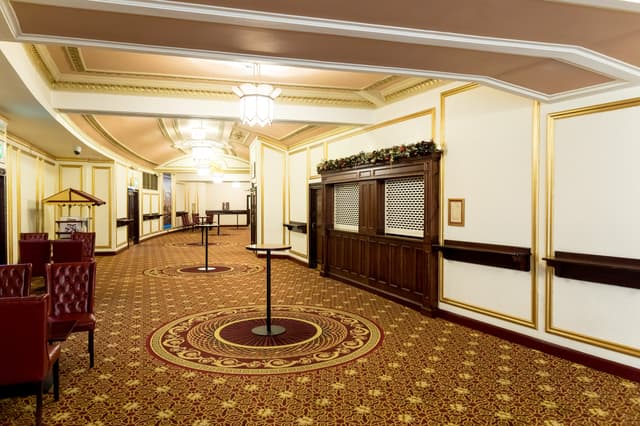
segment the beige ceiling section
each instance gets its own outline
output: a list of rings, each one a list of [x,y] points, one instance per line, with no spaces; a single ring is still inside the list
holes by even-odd
[[[259,11],[383,25],[452,33],[583,46],[620,59],[640,67],[637,47],[640,43],[640,14],[581,5],[539,0],[497,0],[489,1],[467,0],[430,0],[427,5],[424,0],[404,0],[400,8],[397,2],[381,1],[362,3],[339,0],[325,0],[317,2],[281,0],[273,0],[266,2],[257,2],[253,0],[179,0],[179,3],[191,3]],[[616,39],[622,42],[615,47],[605,42]]]
[[[86,47],[73,47],[50,45],[36,45],[37,56],[35,60],[48,68],[48,73],[57,76],[52,86],[59,89],[99,90],[103,88],[123,92],[129,90],[138,93],[147,88],[149,93],[160,94],[180,90],[186,94],[235,99],[230,87],[247,82],[259,81],[275,85],[284,90],[277,102],[336,105],[371,108],[438,86],[439,81],[420,77],[398,76],[371,73],[325,70],[264,64],[261,68],[259,78],[254,77],[252,64],[206,59],[132,52],[104,48]]]
[[[465,49],[457,49],[325,34],[309,33],[186,20],[99,11],[92,11],[13,2],[23,33],[158,46],[214,52],[224,52],[280,58],[296,58],[300,60],[353,64],[375,67],[393,67],[402,69],[490,77],[498,80],[500,75],[535,64],[539,59],[525,56]],[[595,82],[605,82],[613,80],[588,71],[549,59],[549,65],[542,70],[534,89],[527,83],[523,86],[545,95],[567,92],[591,86]],[[477,10],[471,21],[463,19],[473,31],[489,26],[481,22],[487,13],[476,6],[469,9]],[[444,23],[462,25],[453,18],[454,8],[449,7],[440,18]],[[541,21],[531,20],[541,27],[538,33],[543,34],[549,20],[556,21],[555,16]],[[496,27],[514,27],[507,14]],[[576,73],[556,75],[556,69],[576,68]],[[368,11],[376,8],[378,12],[398,6],[390,2],[391,7],[361,8]],[[464,8],[455,10],[465,16],[473,16]],[[622,17],[617,21],[629,27],[628,18]],[[405,13],[411,9],[402,8],[401,16],[418,15]],[[344,10],[347,2],[342,2],[336,13]],[[435,13],[429,12],[429,19],[439,16],[436,8]],[[576,24],[574,20],[566,20],[564,26]],[[384,13],[371,17],[380,19]],[[507,34],[507,30],[499,30],[500,34]],[[460,2],[461,7],[472,3]],[[413,22],[415,16],[403,25]],[[496,18],[486,18],[495,23]],[[398,11],[390,16],[399,16]],[[423,6],[415,10],[425,10]],[[436,28],[447,26],[442,24]]]
[[[157,164],[146,157],[139,155],[126,145],[126,141],[121,141],[117,139],[111,134],[110,129],[106,128],[95,116],[86,114],[66,114],[70,121],[79,129],[93,141],[105,149],[133,162],[149,168],[154,168]]]

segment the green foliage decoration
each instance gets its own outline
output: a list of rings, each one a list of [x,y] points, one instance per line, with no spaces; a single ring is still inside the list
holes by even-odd
[[[437,145],[432,141],[421,141],[416,143],[407,145],[398,145],[366,153],[362,152],[346,157],[337,159],[325,160],[317,165],[317,171],[320,173],[326,171],[337,170],[367,165],[371,165],[392,163],[411,158],[416,158],[428,155],[437,151]]]

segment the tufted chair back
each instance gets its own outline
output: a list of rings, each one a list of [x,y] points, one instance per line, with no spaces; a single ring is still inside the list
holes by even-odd
[[[49,294],[38,296],[0,298],[0,333],[8,344],[6,350],[0,351],[0,385],[18,385],[36,395],[36,425],[40,425],[42,416],[42,403],[44,383],[49,373],[53,368],[54,397],[57,401],[59,393],[59,376],[58,361],[60,353],[60,344],[48,344],[48,336],[47,319],[49,306],[48,302]]]
[[[55,325],[56,322],[77,321],[72,332],[88,331],[88,348],[90,363],[90,367],[94,367],[94,333],[96,322],[94,311],[94,300],[96,277],[96,261],[81,261],[76,262],[51,263],[46,266],[47,273],[46,280],[47,288],[50,298],[49,322]]]
[[[28,296],[31,278],[31,263],[25,264],[18,264],[0,265],[0,298],[7,297],[19,297]]]
[[[32,239],[39,240],[48,240],[48,233],[44,232],[33,232],[31,233],[20,233],[20,240],[34,240]]]
[[[83,242],[82,250],[82,261],[89,261],[94,260],[95,248],[95,232],[74,232],[70,235],[72,240],[78,240]]]
[[[19,240],[19,263],[32,263],[32,271],[31,273],[32,277],[45,276],[45,265],[51,261],[51,241],[47,240],[39,240],[36,239],[32,240]]]
[[[94,302],[95,276],[96,266],[95,262],[72,262],[54,263],[47,265],[47,288],[51,298],[50,302],[51,304],[50,316],[54,318],[59,317],[64,314],[79,313],[92,313],[94,309]]]

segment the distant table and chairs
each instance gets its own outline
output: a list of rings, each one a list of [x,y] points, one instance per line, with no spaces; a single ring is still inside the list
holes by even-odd
[[[239,217],[243,215],[246,217],[245,225],[249,223],[249,210],[206,210],[206,216],[217,216],[218,231],[217,232],[220,236],[220,229],[221,221],[220,216],[227,215],[236,215],[236,229],[239,229]]]

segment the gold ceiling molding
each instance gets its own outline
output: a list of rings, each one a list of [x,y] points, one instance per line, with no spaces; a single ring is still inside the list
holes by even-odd
[[[69,47],[65,46],[63,49],[67,59],[74,71],[79,72],[86,72],[86,68],[81,53],[79,49],[75,47]]]
[[[24,46],[30,58],[36,69],[43,79],[51,86],[56,82],[55,78],[53,74],[46,64],[40,53],[37,49],[36,45],[30,44]]]
[[[389,84],[402,78],[402,77],[391,75],[362,89],[363,90],[365,91],[376,90],[380,87]]]
[[[165,123],[163,118],[160,118],[157,120],[159,129],[161,133],[165,138],[171,142],[174,142],[169,134],[169,131]]]
[[[389,94],[385,96],[385,100],[393,102],[393,101],[397,101],[416,94],[421,93],[434,88],[439,85],[444,83],[444,81],[435,79],[430,79],[421,82],[417,84],[411,86]]]
[[[96,83],[87,83],[55,81],[51,83],[51,88],[57,90],[95,91],[94,92],[127,94],[164,95],[198,97],[225,97],[229,98],[233,96],[232,92],[220,91],[214,91],[198,89],[173,88],[118,84]]]
[[[135,157],[144,161],[151,165],[155,168],[158,164],[139,154],[129,148],[121,142],[119,141],[104,128],[93,115],[82,114],[82,118],[100,135],[106,140],[113,145],[129,153]]]

